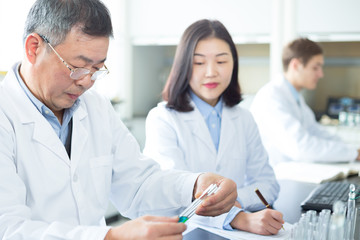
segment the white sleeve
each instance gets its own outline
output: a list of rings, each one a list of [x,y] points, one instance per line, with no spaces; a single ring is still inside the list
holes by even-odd
[[[165,169],[178,169],[187,170],[188,168],[185,162],[183,150],[177,145],[177,135],[175,130],[170,123],[171,121],[166,114],[161,114],[160,112],[162,109],[155,108],[149,112],[146,121],[146,141],[144,150],[144,154],[148,155],[154,159]],[[200,222],[209,226],[217,227],[222,229],[226,219],[227,219],[227,213],[226,213],[216,217],[207,217],[195,215],[191,221],[195,221]]]
[[[245,180],[246,184],[243,188],[238,188],[238,197],[243,208],[247,211],[257,211],[264,208],[263,204],[257,196],[254,191],[257,187],[261,191],[265,198],[270,204],[274,203],[278,196],[280,188],[272,167],[270,166],[267,153],[262,143],[257,126],[251,115],[249,113],[249,119],[246,123],[246,127],[245,132],[247,141],[246,144],[247,155],[246,162],[246,171]]]
[[[199,173],[191,173],[187,171],[175,170],[162,171],[153,159],[141,154],[139,146],[137,142],[121,121],[114,119],[113,129],[115,138],[113,141],[114,145],[114,153],[115,157],[114,162],[111,195],[111,199],[122,215],[132,218],[136,218],[145,214],[171,216],[177,215],[191,203],[194,185],[198,177]]]
[[[355,160],[357,153],[357,149],[352,145],[342,142],[322,137],[311,132],[303,126],[301,120],[296,117],[283,105],[288,103],[282,103],[281,100],[274,101],[269,98],[268,102],[256,102],[256,97],[254,103],[251,109],[263,138],[268,144],[277,149],[283,154],[296,161],[344,161]]]
[[[229,230],[233,230],[231,223],[238,213],[239,213],[245,210],[241,209],[240,209],[235,206],[231,208],[229,212],[223,214],[216,217],[207,217],[196,215],[195,215],[189,220],[188,221],[196,222],[202,225],[209,226],[221,229]]]

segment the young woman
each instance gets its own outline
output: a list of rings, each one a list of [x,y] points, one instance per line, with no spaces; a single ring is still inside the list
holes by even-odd
[[[284,223],[281,213],[275,210],[267,209],[260,211],[264,206],[255,193],[254,189],[259,188],[268,202],[272,204],[278,196],[279,188],[273,170],[268,162],[268,157],[261,142],[257,127],[250,113],[238,105],[241,100],[240,87],[238,81],[238,58],[235,45],[230,35],[220,21],[200,20],[189,26],[184,33],[177,49],[173,65],[165,87],[163,93],[164,102],[159,103],[157,107],[151,110],[146,120],[146,140],[144,153],[158,160],[163,169],[172,168],[197,172],[213,171],[232,179],[238,184],[238,203],[219,223],[219,218],[200,219],[210,225],[221,225],[226,229],[235,228],[265,235],[276,234]]]

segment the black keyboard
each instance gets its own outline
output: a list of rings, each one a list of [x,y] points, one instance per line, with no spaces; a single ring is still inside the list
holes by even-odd
[[[335,182],[328,182],[321,184],[314,189],[309,195],[302,203],[301,206],[303,210],[313,210],[320,211],[323,209],[328,209],[332,210],[333,203],[339,200],[344,202],[348,202],[349,191],[349,187],[351,183],[345,182],[333,181]],[[359,191],[359,185],[355,185],[356,186],[356,190],[357,196]],[[360,204],[360,198],[355,201]]]

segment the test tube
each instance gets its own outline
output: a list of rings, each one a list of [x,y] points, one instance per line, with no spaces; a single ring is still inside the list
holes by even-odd
[[[329,232],[329,240],[336,240],[343,239],[344,235],[345,215],[345,210],[346,208],[344,203],[340,201],[336,201],[333,206],[333,213],[331,216]]]
[[[305,230],[305,234],[304,239],[313,239],[313,235],[315,230],[316,221],[317,223],[316,211],[312,210],[308,210],[306,213],[305,218],[305,223],[306,227]]]
[[[357,219],[359,218],[360,220],[360,209],[358,206],[356,209],[355,224],[354,239],[356,240],[360,240],[360,224],[359,224]]]
[[[318,239],[321,240],[328,240],[329,226],[331,214],[331,210],[327,209],[323,209],[320,213],[319,215],[318,226]]]
[[[195,200],[180,214],[179,218],[179,222],[185,223],[186,221],[194,215],[196,210],[199,205],[203,202],[204,198],[212,194],[215,194],[220,188],[215,184],[211,184],[202,194],[200,197]]]
[[[333,207],[333,214],[331,214],[331,210],[324,209],[317,215],[316,211],[310,210],[302,214],[299,221],[293,225],[293,228],[291,229],[291,233],[288,239],[291,240],[341,240],[345,239],[346,233],[346,204],[340,201],[336,201]],[[355,207],[355,219],[357,214],[357,210]]]
[[[355,190],[355,186],[354,184],[350,184],[349,189],[349,195],[347,209],[345,234],[344,239],[349,240],[354,240],[355,224],[356,218],[355,197],[356,197]]]
[[[306,216],[305,214],[306,213],[302,214],[300,219],[299,222],[298,229],[297,240],[304,239],[305,239],[306,233],[306,218],[305,220]]]

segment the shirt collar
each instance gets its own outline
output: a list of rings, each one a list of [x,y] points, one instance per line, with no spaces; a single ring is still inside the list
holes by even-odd
[[[300,101],[300,94],[290,82],[286,79],[285,80],[286,84],[290,90],[291,93],[295,99],[299,104]]]
[[[195,94],[194,95],[193,91],[190,91],[190,96],[192,100],[195,104],[204,118],[207,118],[211,113],[211,112],[215,110],[218,116],[221,117],[223,105],[223,101],[221,96],[220,99],[216,105],[214,107],[210,105],[201,99]]]

